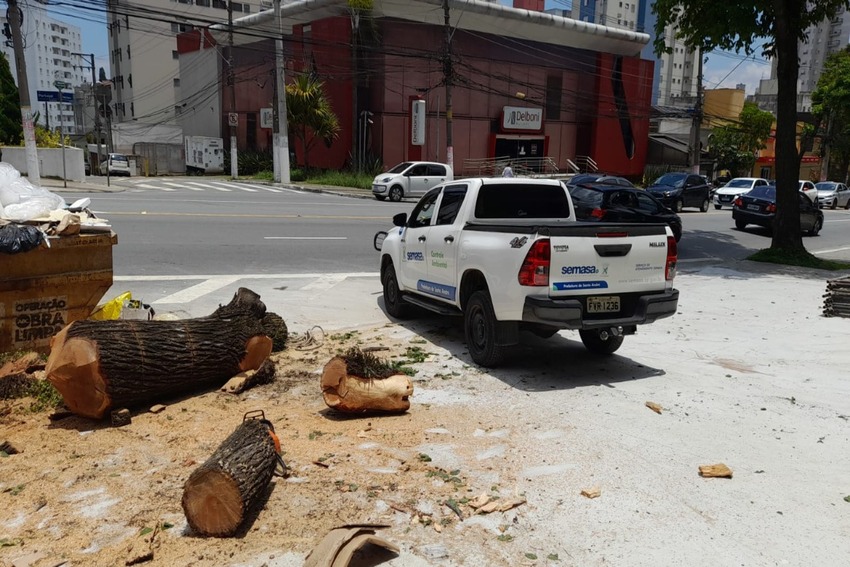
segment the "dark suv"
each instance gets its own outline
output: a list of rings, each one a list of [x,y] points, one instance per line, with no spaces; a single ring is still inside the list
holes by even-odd
[[[677,212],[681,212],[684,207],[697,207],[703,212],[708,212],[710,203],[710,189],[708,184],[702,176],[685,172],[672,172],[663,175],[654,181],[646,190],[656,197],[663,203]]]
[[[677,242],[681,239],[682,231],[682,224],[680,216],[666,207],[657,199],[643,190],[599,183],[587,183],[578,185],[568,185],[576,216],[579,221],[597,221],[631,223],[663,223],[669,225]]]

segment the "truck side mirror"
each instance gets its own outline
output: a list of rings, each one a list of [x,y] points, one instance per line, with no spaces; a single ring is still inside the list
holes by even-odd
[[[402,227],[406,225],[407,221],[407,213],[399,213],[393,216],[393,225],[395,226]]]

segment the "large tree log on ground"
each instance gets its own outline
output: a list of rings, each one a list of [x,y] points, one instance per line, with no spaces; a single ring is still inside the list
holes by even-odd
[[[74,413],[85,417],[102,418],[112,408],[133,407],[160,401],[174,396],[217,388],[237,373],[259,368],[271,352],[272,340],[265,335],[262,322],[266,309],[256,293],[241,287],[230,303],[220,307],[208,317],[173,321],[137,321],[133,320],[77,321],[67,326],[53,338],[46,368],[47,377],[63,397],[66,406]]]
[[[273,475],[278,458],[274,438],[269,424],[263,420],[251,419],[244,422],[223,442],[209,459],[192,473],[184,486],[182,506],[189,525],[197,534],[220,537],[230,536],[235,533],[254,507],[261,501]]]
[[[403,412],[409,409],[410,405],[409,397],[413,395],[413,386],[409,377],[396,371],[377,358],[358,349],[352,349],[344,355],[332,358],[324,367],[321,382],[323,398],[328,406],[338,411],[358,413],[379,412]]]

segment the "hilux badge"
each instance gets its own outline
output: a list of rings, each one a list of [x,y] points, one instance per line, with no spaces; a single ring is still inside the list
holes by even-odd
[[[511,248],[520,248],[524,246],[528,240],[528,237],[524,236],[522,237],[516,237],[511,240],[509,244]]]

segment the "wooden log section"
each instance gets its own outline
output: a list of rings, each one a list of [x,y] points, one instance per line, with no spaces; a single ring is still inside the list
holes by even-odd
[[[262,322],[266,307],[254,292],[241,287],[230,303],[220,307],[209,317],[172,321],[145,321],[123,320],[101,321],[77,321],[65,327],[52,340],[51,351],[46,367],[47,377],[63,397],[66,406],[77,415],[100,419],[113,408],[131,408],[162,401],[170,397],[218,388],[238,372],[258,369],[271,352],[272,340],[264,334]]]
[[[325,403],[335,410],[346,412],[405,412],[411,407],[409,398],[413,393],[413,386],[409,376],[402,374],[394,374],[384,378],[365,378],[348,373],[348,365],[344,357],[334,357],[324,366],[321,382],[322,392]]]
[[[223,537],[234,535],[254,507],[261,501],[270,482],[277,462],[277,454],[274,441],[269,426],[260,420],[251,419],[244,422],[224,441],[207,461],[194,470],[184,485],[182,506],[189,525],[199,535]]]

